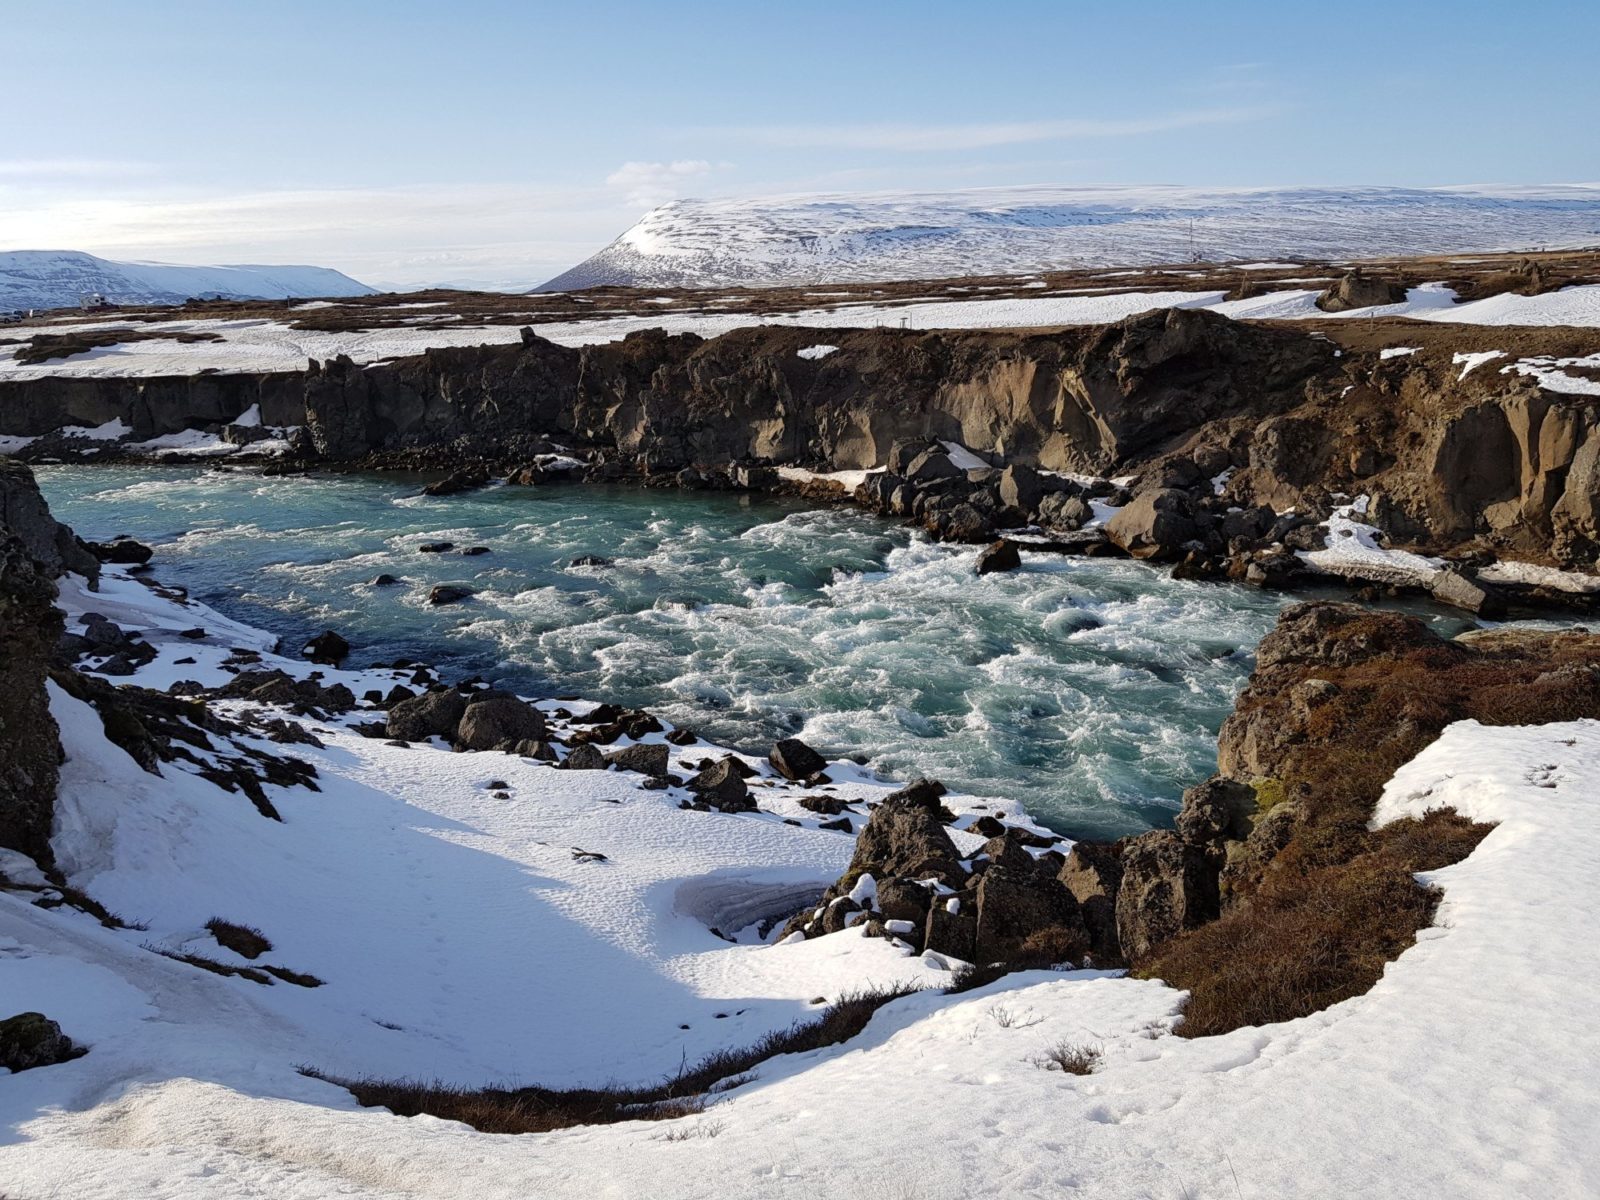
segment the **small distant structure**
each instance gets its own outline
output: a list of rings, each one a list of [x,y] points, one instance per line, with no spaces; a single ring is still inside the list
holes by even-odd
[[[104,294],[97,292],[88,292],[80,295],[79,302],[80,310],[87,312],[99,312],[111,310],[115,307]]]

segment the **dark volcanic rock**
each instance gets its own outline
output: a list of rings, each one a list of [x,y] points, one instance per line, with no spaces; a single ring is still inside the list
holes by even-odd
[[[348,642],[339,634],[330,630],[313,637],[302,649],[303,656],[315,663],[337,666],[349,653],[351,648]]]
[[[0,526],[20,542],[29,557],[51,576],[66,571],[84,575],[93,581],[99,578],[100,562],[77,538],[70,528],[54,519],[28,466],[13,459],[0,457]]]
[[[769,762],[784,778],[794,781],[803,781],[825,770],[827,763],[823,757],[799,739],[787,738],[777,742],[769,754]]]
[[[1122,856],[1123,871],[1116,904],[1117,931],[1121,952],[1130,959],[1140,958],[1184,930],[1194,928],[1217,917],[1220,910],[1218,883],[1219,869],[1200,848],[1184,841],[1176,832],[1161,830],[1141,835],[1128,841]]]
[[[47,865],[53,861],[50,842],[61,752],[57,726],[50,712],[45,680],[64,626],[55,604],[55,586],[47,571],[30,555],[25,545],[8,530],[0,526],[0,657],[0,845],[18,850]]]
[[[1023,956],[1025,943],[1038,935],[1049,934],[1059,947],[1051,954],[1062,956],[1057,961],[1080,958],[1089,950],[1089,938],[1074,895],[1056,879],[1029,868],[1021,870],[996,863],[980,875],[977,890],[976,960],[980,962],[1012,961]]]
[[[992,573],[1006,572],[1018,569],[1021,565],[1020,555],[1016,543],[1006,539],[1001,539],[988,547],[979,555],[976,565],[976,572],[980,577]]]
[[[1317,307],[1327,312],[1336,313],[1354,309],[1400,303],[1406,300],[1406,288],[1399,283],[1366,275],[1358,269],[1351,269],[1316,299]]]
[[[539,741],[545,737],[545,721],[542,712],[521,699],[506,692],[480,692],[469,695],[456,731],[456,741],[462,747],[470,750],[511,749],[525,740]]]
[[[151,547],[127,537],[119,537],[108,543],[92,542],[82,543],[100,562],[124,565],[137,565],[147,563],[154,553]]]
[[[467,708],[466,698],[453,688],[439,688],[395,704],[388,710],[386,728],[389,737],[409,741],[419,741],[435,736],[450,738],[455,736],[459,723]]]
[[[607,762],[623,770],[633,771],[650,776],[663,776],[667,773],[669,762],[668,746],[660,743],[637,744],[607,753],[605,757]]]
[[[447,585],[433,586],[428,595],[429,605],[440,606],[461,602],[476,594],[473,588],[462,585]]]
[[[730,756],[719,760],[701,771],[688,782],[687,787],[697,795],[701,801],[725,812],[753,811],[756,807],[746,783],[743,765]]]
[[[0,1065],[14,1072],[62,1063],[78,1057],[83,1053],[63,1032],[56,1022],[37,1012],[26,1012],[0,1021]]]

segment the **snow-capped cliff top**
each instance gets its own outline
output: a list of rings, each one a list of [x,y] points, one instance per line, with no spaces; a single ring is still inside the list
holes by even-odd
[[[281,299],[293,297],[344,297],[375,294],[376,290],[330,268],[298,265],[231,265],[195,266],[135,261],[112,261],[79,251],[19,250],[0,252],[0,311],[53,308],[77,305],[85,294],[96,292],[115,304],[174,304],[192,297],[254,299]]]
[[[1600,244],[1600,184],[1539,187],[1353,188],[1030,187],[927,193],[889,192],[674,201],[653,210],[606,248],[537,290],[567,290],[607,284],[650,286],[774,285],[1000,274],[1091,266],[1264,259],[1326,259]]]

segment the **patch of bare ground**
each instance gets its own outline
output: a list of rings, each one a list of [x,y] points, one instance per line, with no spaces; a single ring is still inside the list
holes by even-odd
[[[1257,797],[1273,801],[1256,817],[1257,830],[1224,872],[1224,911],[1218,920],[1178,936],[1133,965],[1136,976],[1162,979],[1191,993],[1178,1033],[1192,1038],[1301,1017],[1366,991],[1432,920],[1440,896],[1413,876],[1459,862],[1491,828],[1445,810],[1371,830],[1367,827],[1386,781],[1453,722],[1470,718],[1487,725],[1537,724],[1600,717],[1600,635],[1503,632],[1445,642],[1410,617],[1323,604],[1341,615],[1313,654],[1279,659],[1270,634],[1258,670],[1222,733],[1222,764],[1234,776],[1256,776]],[[1288,833],[1275,853],[1262,824],[1282,804],[1277,826]]]
[[[848,993],[832,1003],[820,1016],[768,1034],[747,1047],[723,1049],[659,1082],[640,1086],[607,1085],[595,1088],[552,1089],[539,1087],[473,1089],[434,1082],[336,1078],[307,1067],[303,1073],[348,1089],[363,1106],[386,1108],[400,1116],[428,1115],[462,1122],[482,1131],[494,1133],[539,1133],[581,1125],[608,1124],[633,1120],[669,1120],[703,1112],[710,1097],[750,1081],[750,1072],[771,1057],[815,1050],[845,1042],[860,1033],[880,1006],[916,991],[906,985]]]
[[[14,353],[15,361],[21,365],[36,365],[56,360],[61,360],[110,346],[148,340],[169,340],[183,343],[222,341],[221,335],[210,331],[169,333],[156,330],[140,330],[129,327],[115,327],[105,329],[58,334],[40,333],[28,338],[25,345]]]

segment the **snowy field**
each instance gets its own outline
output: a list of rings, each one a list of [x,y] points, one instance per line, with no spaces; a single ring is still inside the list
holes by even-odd
[[[518,325],[459,326],[419,316],[408,326],[334,332],[294,329],[285,323],[262,319],[200,319],[140,324],[143,334],[213,333],[222,340],[184,343],[159,337],[98,348],[60,360],[33,365],[17,364],[14,348],[0,344],[0,381],[56,377],[173,376],[205,370],[224,372],[294,371],[343,353],[359,363],[383,362],[437,347],[519,343]],[[760,324],[806,328],[839,329],[881,327],[923,329],[1045,328],[1113,322],[1141,312],[1170,307],[1206,308],[1236,319],[1303,319],[1331,317],[1315,307],[1316,289],[1286,289],[1245,300],[1227,301],[1221,291],[1156,291],[852,305],[766,316]],[[1559,325],[1600,328],[1600,285],[1576,286],[1534,297],[1507,294],[1461,304],[1449,288],[1431,283],[1411,290],[1403,303],[1338,313],[1338,319],[1393,317],[1484,326]],[[566,346],[608,343],[651,327],[712,337],[757,323],[746,313],[691,311],[544,323],[533,327],[540,336]],[[93,332],[107,328],[104,321],[17,327],[17,332]],[[827,344],[818,344],[805,356],[820,359]]]
[[[142,1197],[808,1197],[1094,1196],[1098,1198],[1585,1197],[1600,1191],[1600,1110],[1592,1013],[1600,908],[1588,902],[1600,853],[1600,722],[1496,730],[1458,724],[1393,779],[1378,806],[1379,823],[1446,805],[1498,826],[1466,861],[1431,876],[1446,892],[1436,921],[1367,994],[1305,1019],[1191,1042],[1171,1035],[1183,996],[1161,985],[1086,972],[1021,974],[956,998],[928,990],[882,1008],[861,1037],[838,1047],[772,1060],[696,1117],[519,1136],[485,1135],[453,1123],[359,1108],[345,1091],[300,1075],[298,1067],[488,1082],[640,1081],[814,1010],[810,1000],[869,983],[943,984],[948,963],[848,932],[801,944],[726,943],[705,925],[767,887],[820,885],[848,861],[849,836],[782,822],[806,815],[777,787],[760,794],[767,816],[684,812],[625,773],[567,773],[500,754],[394,747],[312,720],[326,748],[292,747],[318,766],[322,790],[268,788],[285,822],[265,821],[246,800],[169,766],[157,780],[108,743],[92,710],[54,691],[66,752],[55,847],[73,882],[149,929],[121,932],[0,890],[0,989],[10,1008],[44,1010],[91,1050],[84,1058],[0,1080],[0,1193],[30,1200]],[[196,605],[161,598],[113,571],[98,595],[66,583],[62,607],[145,629],[160,654],[137,681],[218,680],[230,646],[303,676],[311,667],[270,653],[269,638]],[[314,990],[217,977],[145,950],[192,948],[231,962],[201,928],[212,915],[259,926],[276,943],[269,959],[327,981]],[[1085,1078],[1040,1069],[1033,1060],[1061,1040],[1099,1048],[1103,1065]],[[836,764],[846,795],[869,797],[886,787]],[[394,676],[322,669],[359,693]],[[606,863],[576,861],[573,846],[605,852]]]

